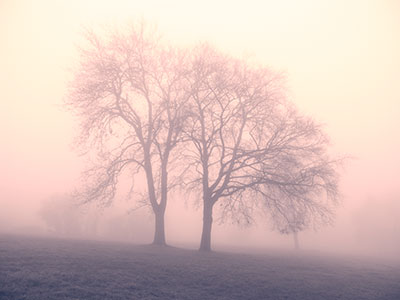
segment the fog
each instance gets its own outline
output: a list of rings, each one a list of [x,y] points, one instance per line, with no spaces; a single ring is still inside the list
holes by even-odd
[[[67,196],[78,184],[86,162],[71,145],[78,132],[78,121],[63,106],[67,86],[78,58],[76,47],[82,39],[81,33],[83,26],[96,27],[143,19],[157,24],[165,39],[178,45],[192,45],[202,41],[208,41],[223,51],[238,57],[246,57],[287,74],[289,95],[301,112],[322,123],[331,140],[333,153],[352,156],[341,172],[342,203],[338,206],[334,225],[299,233],[301,249],[337,253],[346,253],[396,258],[400,252],[400,136],[400,3],[394,0],[372,1],[128,1],[6,1],[0,1],[0,171],[0,232],[47,235],[76,238],[107,239],[149,244],[153,237],[152,217],[147,207],[133,210],[138,204],[121,196],[111,207],[99,209],[95,206],[76,209]],[[217,250],[229,246],[244,249],[292,249],[292,238],[272,231],[270,222],[259,217],[255,226],[241,228],[227,222],[213,226],[212,244]],[[197,248],[200,238],[202,217],[193,200],[187,198],[181,193],[171,194],[166,213],[166,234],[168,244]]]

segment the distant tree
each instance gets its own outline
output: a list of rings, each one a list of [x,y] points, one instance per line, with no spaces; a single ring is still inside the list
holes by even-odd
[[[273,228],[282,234],[289,235],[293,235],[294,247],[296,250],[300,249],[298,237],[298,233],[308,228],[312,220],[309,218],[315,215],[312,211],[307,211],[307,206],[302,205],[299,201],[293,201],[290,199],[286,199],[286,201],[275,201],[272,206],[270,202],[266,202],[267,212],[270,217],[273,224]],[[330,210],[324,214],[330,214],[334,211]]]
[[[162,43],[156,31],[143,24],[139,24],[124,31],[115,30],[102,36],[88,30],[85,35],[85,43],[80,50],[81,59],[70,86],[67,105],[81,120],[81,132],[78,144],[83,148],[94,148],[96,153],[93,164],[84,174],[85,184],[78,194],[83,203],[94,202],[107,206],[115,199],[118,183],[124,173],[130,178],[141,172],[146,178],[147,191],[145,201],[150,206],[155,217],[155,230],[153,244],[165,245],[164,216],[167,204],[168,189],[173,185],[169,182],[168,172],[173,156],[172,152],[179,141],[181,129],[183,105],[187,98],[184,78],[185,54]],[[87,152],[89,158],[93,151]]]
[[[275,209],[290,200],[299,205],[306,205],[310,214],[322,214],[326,211],[330,211],[330,205],[337,202],[337,174],[335,170],[336,162],[330,159],[327,154],[328,142],[320,127],[310,119],[300,115],[284,97],[283,77],[266,68],[259,67],[224,55],[207,46],[200,46],[193,53],[191,72],[189,78],[191,85],[190,109],[185,124],[185,138],[191,143],[187,146],[186,157],[187,163],[192,167],[191,176],[187,184],[190,189],[200,187],[201,201],[203,205],[203,223],[200,250],[211,251],[211,234],[214,206],[218,203],[222,219],[231,218],[240,223],[251,223],[254,209],[258,207],[271,207]],[[326,191],[325,204],[317,201]]]
[[[60,236],[69,237],[76,237],[81,235],[82,231],[82,226],[83,222],[82,215],[74,204],[72,199],[67,195],[53,195],[44,201],[39,212],[39,215],[42,219],[47,227],[48,231],[53,234]]]

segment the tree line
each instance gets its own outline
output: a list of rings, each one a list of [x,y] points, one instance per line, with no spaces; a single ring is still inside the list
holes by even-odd
[[[91,163],[83,174],[84,182],[76,195],[82,203],[95,202],[104,206],[111,204],[117,194],[121,175],[133,177],[144,174],[146,191],[142,201],[150,206],[155,218],[154,244],[166,245],[164,218],[170,190],[180,188],[197,196],[203,208],[203,221],[200,250],[211,251],[211,235],[214,216],[216,212],[224,219],[232,219],[240,223],[252,223],[256,212],[265,212],[277,230],[283,233],[296,233],[310,226],[330,223],[339,197],[337,168],[339,161],[328,154],[329,142],[320,125],[308,117],[301,115],[285,94],[284,76],[265,67],[232,57],[204,44],[193,47],[176,47],[164,41],[156,31],[144,24],[137,24],[126,28],[110,30],[99,34],[91,30],[85,31],[84,40],[79,49],[80,58],[69,87],[66,105],[80,120],[79,147],[86,150]],[[137,189],[132,179],[132,190]]]

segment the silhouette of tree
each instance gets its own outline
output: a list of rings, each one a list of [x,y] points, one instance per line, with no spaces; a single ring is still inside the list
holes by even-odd
[[[251,65],[245,61],[232,58],[222,54],[207,46],[200,46],[192,53],[193,60],[190,74],[191,90],[190,107],[184,128],[185,138],[190,142],[185,153],[186,162],[192,167],[190,179],[186,183],[190,190],[200,186],[201,201],[203,205],[203,223],[200,250],[211,251],[211,232],[213,221],[213,210],[216,203],[220,211],[222,220],[231,218],[240,223],[253,223],[253,210],[259,207],[278,209],[280,204],[291,200],[298,205],[305,205],[309,214],[329,215],[333,204],[337,201],[337,175],[335,168],[337,161],[331,160],[327,154],[328,140],[318,125],[310,119],[300,115],[284,95],[283,77],[265,68]],[[324,191],[326,196],[321,198]],[[324,198],[325,202],[318,200]]]
[[[155,217],[155,225],[154,244],[165,245],[164,216],[167,204],[168,189],[173,185],[169,182],[168,172],[170,165],[174,158],[172,153],[179,141],[181,129],[183,105],[187,98],[184,80],[185,53],[163,44],[156,31],[142,24],[120,31],[116,30],[100,36],[89,29],[85,34],[85,43],[80,49],[80,63],[71,82],[67,105],[81,120],[81,132],[78,139],[78,145],[83,149],[95,149],[96,155],[93,163],[84,174],[84,186],[77,194],[84,203],[97,202],[102,205],[108,205],[114,200],[120,178],[125,171],[131,177],[140,172],[144,173],[147,185],[146,204],[150,205]],[[89,158],[93,151],[86,151]]]
[[[268,209],[266,211],[270,217],[273,224],[273,228],[282,234],[291,235],[293,236],[294,246],[296,250],[300,249],[298,237],[298,233],[308,228],[313,219],[315,219],[316,215],[313,211],[308,211],[308,208],[315,209],[314,205],[305,205],[299,201],[294,201],[291,199],[287,199],[284,201],[272,201],[272,206],[270,201],[265,202]],[[329,217],[332,216],[333,210],[328,210],[323,205],[322,208],[326,210],[322,214],[324,223],[329,223]]]

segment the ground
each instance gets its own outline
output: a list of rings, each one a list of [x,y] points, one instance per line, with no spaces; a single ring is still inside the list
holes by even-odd
[[[171,247],[143,246],[119,243],[69,240],[0,235],[0,299],[378,299],[400,299],[400,266],[387,263],[366,261],[361,259],[304,254],[290,255],[286,253],[267,253],[262,255],[221,252],[204,253]]]

